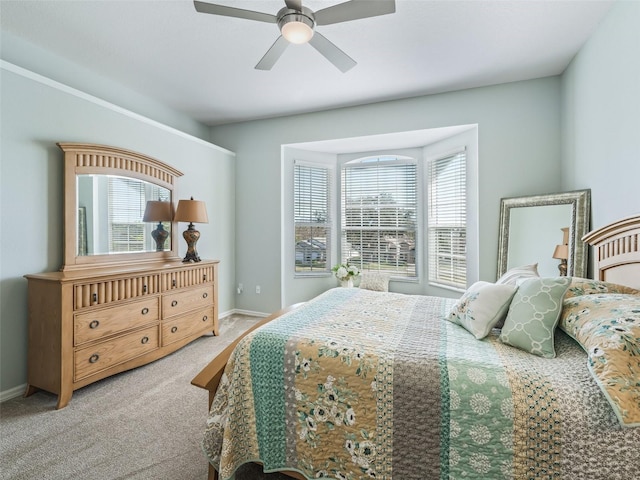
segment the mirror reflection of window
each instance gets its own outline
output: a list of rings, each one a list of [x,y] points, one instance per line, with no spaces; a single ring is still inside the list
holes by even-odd
[[[147,200],[171,201],[169,190],[158,185],[133,178],[109,175],[77,175],[77,198],[79,209],[84,209],[84,214],[78,216],[78,231],[82,233],[79,237],[77,251],[79,255],[96,255],[116,253],[147,252],[156,251],[156,243],[151,234],[152,230],[158,226],[154,223],[142,222]],[[171,221],[163,222],[163,227],[170,232]],[[166,243],[165,249],[171,249],[169,237]]]

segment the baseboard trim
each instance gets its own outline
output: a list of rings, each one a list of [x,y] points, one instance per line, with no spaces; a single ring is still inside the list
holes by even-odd
[[[259,312],[241,309],[233,309],[227,314],[239,314],[252,316],[261,317],[267,317],[271,314],[269,313]],[[222,315],[221,318],[223,318]]]
[[[0,403],[20,396],[24,394],[26,389],[27,383],[20,385],[10,389],[0,392]]]

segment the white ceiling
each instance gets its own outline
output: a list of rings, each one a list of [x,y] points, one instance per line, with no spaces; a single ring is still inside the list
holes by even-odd
[[[315,28],[357,61],[359,65],[343,74],[309,45],[290,45],[271,71],[258,71],[253,68],[280,34],[275,24],[197,13],[191,0],[50,0],[26,1],[0,0],[0,24],[3,30],[54,53],[210,125],[314,111],[561,74],[610,8],[614,1],[582,0],[474,0],[468,1],[396,0],[396,13]],[[284,4],[283,0],[211,0],[215,3],[275,14]],[[342,1],[338,0],[303,0],[303,4],[315,11]]]

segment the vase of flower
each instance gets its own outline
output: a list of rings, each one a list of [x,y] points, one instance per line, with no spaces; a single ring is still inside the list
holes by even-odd
[[[352,265],[348,263],[335,265],[332,269],[336,278],[342,283],[340,283],[342,287],[353,287],[353,278],[360,274],[359,269],[354,265]]]

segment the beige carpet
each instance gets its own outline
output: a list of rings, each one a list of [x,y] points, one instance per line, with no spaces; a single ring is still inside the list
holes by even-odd
[[[154,363],[103,380],[76,391],[66,409],[55,410],[56,396],[41,391],[27,398],[16,398],[0,404],[0,479],[55,480],[59,479],[108,480],[112,479],[203,480],[207,478],[207,461],[200,446],[207,414],[207,392],[190,384],[191,379],[219,352],[259,318],[235,315],[221,320],[221,335],[217,337],[203,337],[174,353]],[[237,480],[278,479],[281,475],[264,475],[253,467],[245,467],[237,476]]]

